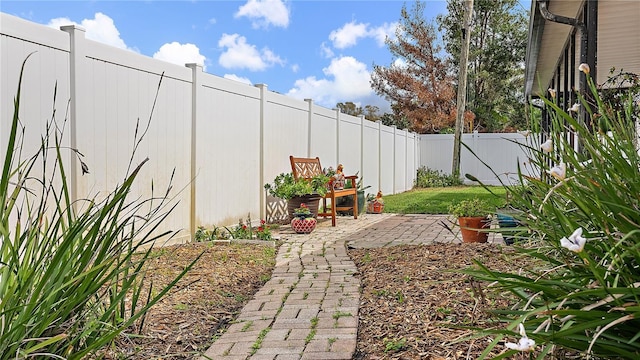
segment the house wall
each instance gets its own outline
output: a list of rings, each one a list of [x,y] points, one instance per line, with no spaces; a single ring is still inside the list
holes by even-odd
[[[598,0],[598,43],[597,56],[598,69],[597,79],[599,84],[605,83],[610,73],[610,69],[614,68],[618,71],[622,70],[640,75],[640,41],[639,37],[640,31],[640,3],[634,1],[612,0]]]

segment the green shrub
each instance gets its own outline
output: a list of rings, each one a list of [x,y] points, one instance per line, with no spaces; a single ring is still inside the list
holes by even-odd
[[[462,184],[462,180],[456,176],[451,174],[445,174],[441,171],[431,169],[424,166],[418,167],[415,183],[415,187],[421,188],[440,187],[444,187],[457,186]]]
[[[488,202],[479,198],[474,198],[470,199],[466,199],[454,204],[450,205],[449,212],[456,217],[485,217],[492,213],[494,209],[490,207]]]
[[[133,169],[125,178],[104,200],[88,199],[74,201],[70,198],[68,181],[61,152],[73,151],[80,161],[80,152],[59,146],[64,124],[56,124],[54,116],[41,140],[41,148],[32,156],[24,158],[20,124],[29,122],[18,118],[21,96],[21,81],[27,59],[22,66],[0,184],[0,290],[0,359],[53,358],[79,359],[93,357],[124,331],[141,331],[145,312],[162,297],[191,267],[193,263],[168,286],[160,289],[150,288],[147,295],[142,290],[146,260],[150,257],[151,249],[141,253],[142,246],[150,245],[158,238],[171,235],[170,231],[156,236],[152,234],[173,208],[163,196],[129,201],[127,197],[139,171],[146,160]],[[43,174],[33,174],[40,163]],[[87,165],[81,161],[82,170],[87,170]]]
[[[637,98],[627,92],[623,107],[617,110],[602,101],[592,79],[588,76],[593,99],[588,102],[581,98],[580,103],[595,121],[591,130],[576,118],[576,113],[562,110],[551,100],[544,99],[547,109],[553,114],[549,130],[534,127],[533,133],[543,132],[552,141],[545,151],[532,138],[526,146],[530,161],[529,174],[538,172],[539,176],[527,176],[521,168],[519,174],[520,182],[528,186],[513,187],[511,202],[516,208],[524,210],[522,220],[529,226],[530,238],[520,251],[535,262],[536,266],[500,273],[487,268],[468,272],[484,280],[494,282],[502,289],[510,292],[520,301],[514,307],[497,311],[511,324],[505,329],[496,331],[501,335],[489,346],[494,348],[502,337],[517,338],[516,328],[523,324],[520,334],[527,344],[534,340],[538,359],[565,351],[582,357],[637,359],[640,355],[640,272],[640,156],[638,152],[638,136],[633,121],[638,112]],[[571,133],[578,135],[580,148],[576,150],[568,139]],[[503,356],[513,355],[517,350],[509,350]]]

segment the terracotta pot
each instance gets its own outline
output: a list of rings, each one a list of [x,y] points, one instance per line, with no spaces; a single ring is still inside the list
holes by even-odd
[[[384,208],[384,203],[383,203],[376,201],[372,201],[368,203],[367,208],[367,213],[372,213],[379,214],[383,212]]]
[[[308,207],[310,211],[313,215],[313,217],[317,217],[318,212],[318,208],[321,197],[316,194],[308,194],[310,195],[298,196],[294,197],[289,200],[287,206],[289,217],[290,222],[294,217],[294,210],[300,207],[300,204],[304,203]]]
[[[305,217],[307,218],[299,217],[294,217],[291,222],[291,228],[297,233],[308,233],[312,232],[315,228],[317,223],[316,219],[312,217]]]
[[[462,239],[464,243],[483,243],[487,242],[488,238],[488,233],[479,231],[472,229],[483,229],[489,227],[489,220],[485,217],[459,217],[458,219],[461,230]]]

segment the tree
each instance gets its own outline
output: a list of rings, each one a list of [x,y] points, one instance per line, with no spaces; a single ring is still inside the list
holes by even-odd
[[[523,69],[528,29],[528,11],[521,6],[518,0],[475,0],[471,31],[469,59],[468,109],[477,115],[473,127],[493,131],[525,125],[524,73]],[[446,51],[450,56],[450,72],[458,68],[457,54],[460,54],[462,36],[461,35],[464,12],[464,1],[448,0],[448,14],[437,16],[438,28],[442,33]]]
[[[364,113],[367,120],[374,121],[374,122],[380,119],[380,115],[377,114],[380,110],[378,106],[372,105],[366,105],[364,108]]]
[[[437,39],[434,25],[426,21],[423,15],[426,4],[418,0],[409,12],[404,4],[401,11],[400,24],[396,31],[396,39],[387,38],[385,42],[389,50],[396,59],[389,67],[374,65],[370,83],[375,92],[391,101],[395,119],[408,119],[411,123],[410,129],[420,133],[436,133],[444,129],[452,127],[455,121],[455,90],[453,86],[453,79],[448,70],[447,61],[440,58],[441,49],[437,44]]]
[[[389,113],[385,113],[380,117],[380,121],[381,121],[383,125],[390,126],[395,126],[399,129],[406,129],[410,127],[410,123],[408,119],[405,117],[398,117],[393,114]]]
[[[336,106],[341,112],[342,113],[354,116],[359,116],[364,114],[363,109],[352,102],[347,102],[343,103],[341,102],[336,105]]]

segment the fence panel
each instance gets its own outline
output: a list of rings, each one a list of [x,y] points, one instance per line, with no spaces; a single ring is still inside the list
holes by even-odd
[[[361,118],[344,114],[340,114],[339,133],[339,157],[338,162],[343,164],[345,173],[347,175],[352,175],[361,170]],[[337,166],[337,163],[332,166]]]
[[[385,194],[393,194],[395,185],[395,153],[394,149],[395,127],[390,127],[383,125],[380,132],[380,149],[381,147],[380,156],[380,190]]]
[[[363,138],[363,168],[360,175],[363,181],[363,187],[371,186],[364,192],[367,194],[373,194],[375,195],[380,188],[380,179],[378,175],[380,170],[380,163],[379,159],[380,149],[380,138],[378,134],[380,127],[380,123],[376,123],[369,121],[364,121]]]
[[[76,145],[84,155],[91,174],[83,176],[76,172],[77,197],[105,196],[139,164],[148,158],[148,162],[142,167],[132,188],[131,199],[143,199],[162,196],[169,187],[173,187],[171,203],[178,204],[166,221],[165,227],[175,230],[182,230],[178,236],[189,238],[190,198],[188,186],[190,182],[191,102],[191,72],[186,68],[164,62],[160,63],[132,52],[118,49],[76,36],[75,50],[82,55],[72,71],[76,71],[76,119],[75,123]],[[159,79],[165,74],[161,84]]]
[[[486,184],[499,185],[501,180],[506,183],[511,183],[514,179],[513,174],[517,173],[517,163],[526,159],[526,155],[518,143],[522,143],[526,140],[523,135],[515,133],[501,134],[493,134],[475,133],[473,134],[463,134],[462,140],[477,156],[473,155],[465,146],[461,146],[461,174],[471,174]],[[439,135],[420,135],[420,165],[449,174],[451,173],[454,135],[450,134]],[[474,184],[471,180],[465,179],[465,183]],[[490,168],[500,176],[497,177],[491,172]],[[478,158],[490,166],[488,169]]]
[[[26,64],[22,84],[21,106],[19,116],[26,128],[24,136],[24,154],[32,154],[39,148],[41,135],[45,133],[47,123],[53,115],[52,109],[58,109],[57,119],[61,126],[64,120],[66,107],[70,97],[69,76],[69,41],[66,33],[43,26],[35,26],[31,23],[15,17],[2,14],[0,44],[0,72],[2,79],[0,83],[0,115],[3,120],[0,124],[0,147],[5,151],[14,111],[14,104],[21,67],[26,58],[31,54]],[[63,146],[69,146],[69,134],[63,138]],[[57,86],[57,96],[54,103],[54,92]]]
[[[264,136],[265,174],[267,182],[271,180],[279,173],[291,171],[289,160],[290,155],[301,157],[306,157],[308,153],[308,128],[309,124],[308,119],[308,104],[304,101],[293,99],[277,93],[269,92],[266,95],[266,108],[264,114]]]
[[[196,167],[195,213],[197,216],[196,225],[207,227],[224,224],[237,224],[240,218],[245,219],[250,213],[253,220],[259,218],[261,208],[259,200],[262,194],[260,179],[260,89],[244,85],[232,80],[226,79],[201,72],[201,68],[197,67],[198,91],[197,119],[195,135]]]
[[[311,129],[310,127],[311,139],[309,157],[320,157],[321,165],[325,168],[332,166],[335,170],[337,158],[337,122],[337,111],[313,105],[312,112]]]

